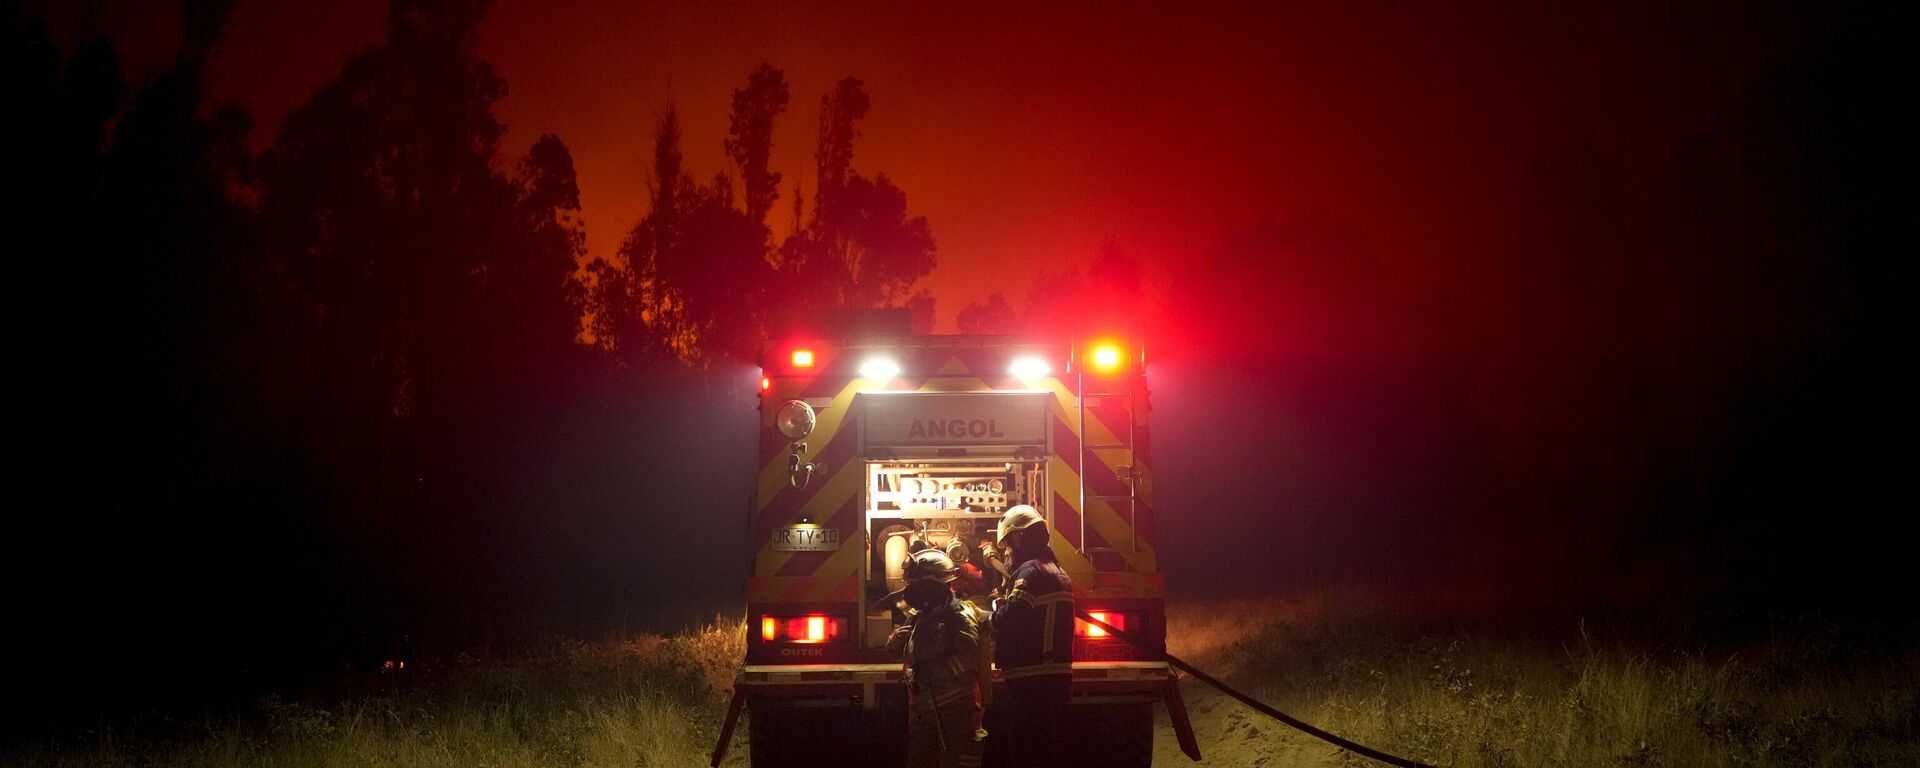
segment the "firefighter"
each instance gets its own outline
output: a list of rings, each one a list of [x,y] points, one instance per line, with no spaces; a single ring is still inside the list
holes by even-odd
[[[958,575],[952,560],[939,549],[927,549],[913,555],[907,566],[908,585],[903,596],[912,611],[906,623],[895,629],[886,642],[889,652],[904,661],[909,694],[908,741],[909,766],[917,768],[978,768],[986,733],[982,725],[983,697],[981,684],[991,685],[983,618],[970,604],[955,597],[949,585]]]
[[[1055,754],[1071,692],[1074,613],[1071,582],[1051,552],[1049,526],[1034,507],[1020,504],[1007,511],[997,530],[999,544],[1011,550],[1012,571],[1006,595],[994,603],[993,622],[997,637],[996,660],[1007,683],[1010,702],[1009,727],[1016,766],[1057,766],[1063,764]]]

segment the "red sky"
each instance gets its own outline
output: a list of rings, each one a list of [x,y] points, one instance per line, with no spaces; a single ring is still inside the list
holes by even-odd
[[[1475,272],[1457,262],[1494,246],[1525,204],[1514,197],[1533,157],[1570,144],[1592,144],[1645,162],[1622,173],[1653,174],[1666,150],[1736,98],[1763,43],[1712,11],[1648,8],[1570,11],[1519,4],[1507,9],[1312,3],[1289,9],[1164,4],[634,3],[500,1],[490,14],[479,51],[507,80],[505,161],[516,159],[541,133],[559,133],[576,155],[592,254],[609,254],[647,205],[645,162],[654,118],[670,99],[681,110],[689,172],[698,180],[730,168],[721,150],[730,92],[763,60],[785,69],[794,99],[777,132],[774,164],[786,177],[772,222],[777,236],[786,229],[795,181],[810,186],[818,97],[846,74],[864,78],[874,103],[856,147],[855,166],[865,174],[887,173],[907,192],[911,212],[928,216],[938,240],[940,266],[924,282],[938,298],[941,331],[965,303],[1002,290],[1019,305],[1036,270],[1083,263],[1108,239],[1145,258],[1153,274],[1174,270],[1212,242],[1223,225],[1296,210],[1323,211],[1354,220],[1393,270],[1425,285],[1471,291]],[[302,4],[239,0],[214,76],[215,96],[247,104],[260,124],[255,148],[267,146],[280,117],[338,71],[344,57],[382,35],[384,1]],[[170,45],[171,4],[99,3],[91,23],[123,40],[135,71]]]

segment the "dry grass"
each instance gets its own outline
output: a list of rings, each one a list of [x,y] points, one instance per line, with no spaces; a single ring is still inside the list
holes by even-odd
[[[1298,605],[1245,605],[1221,615],[1195,617],[1182,610],[1170,617],[1174,648],[1285,711],[1354,740],[1429,763],[1452,766],[1920,766],[1920,656],[1910,651],[1869,653],[1828,646],[1815,637],[1784,639],[1722,654],[1635,651],[1586,639],[1576,625],[1565,642],[1422,634],[1380,618],[1305,610]],[[1199,707],[1203,740],[1211,735],[1215,754],[1234,762],[1280,765],[1374,764],[1362,758],[1327,748],[1229,702],[1205,701]]]
[[[463,659],[425,672],[408,671],[381,681],[378,691],[336,702],[291,702],[268,696],[245,716],[157,733],[128,734],[107,729],[93,742],[41,748],[0,757],[6,765],[59,767],[188,766],[211,768],[266,766],[297,768],[329,766],[484,768],[564,766],[705,766],[734,670],[744,653],[744,628],[738,619],[723,619],[674,637],[641,636],[632,640],[594,644],[560,641],[517,657],[485,660]]]
[[[1446,766],[1920,766],[1920,659],[1910,651],[1861,652],[1829,638],[1799,635],[1724,653],[1646,652],[1590,639],[1572,625],[1561,639],[1520,639],[1425,632],[1383,614],[1345,613],[1310,602],[1244,601],[1174,604],[1169,617],[1171,650],[1298,717],[1391,752]],[[589,644],[559,641],[509,659],[466,660],[382,680],[374,689],[328,701],[263,699],[245,715],[160,731],[104,730],[91,741],[0,754],[0,764],[28,766],[287,766],[499,767],[704,765],[745,639],[739,619],[725,619],[677,636]],[[1292,732],[1190,682],[1186,688],[1209,765],[1314,766],[1371,764]],[[1158,737],[1162,765],[1184,764],[1165,729]],[[744,743],[736,740],[730,765],[744,764]]]

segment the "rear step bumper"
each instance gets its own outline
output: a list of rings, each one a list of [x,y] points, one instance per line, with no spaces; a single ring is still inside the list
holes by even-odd
[[[887,685],[901,685],[902,665],[896,662],[873,664],[747,665],[736,679],[736,689],[755,699],[827,699],[842,701],[858,698],[867,709],[878,705],[878,691]],[[1077,701],[1133,696],[1142,700],[1159,699],[1166,682],[1176,674],[1166,662],[1134,661],[1076,662],[1073,666],[1073,695]],[[1004,691],[1005,681],[995,672],[996,694]]]
[[[724,756],[740,712],[748,705],[778,707],[852,707],[856,704],[866,710],[879,710],[883,697],[898,701],[897,689],[902,683],[902,668],[898,663],[871,664],[747,665],[738,675],[721,734],[710,764],[717,767]],[[1201,756],[1178,686],[1179,674],[1165,662],[1128,661],[1124,662],[1076,662],[1073,666],[1072,697],[1076,703],[1091,704],[1160,702],[1164,706],[1183,752],[1197,762]],[[1005,681],[995,672],[995,699],[1004,694]]]

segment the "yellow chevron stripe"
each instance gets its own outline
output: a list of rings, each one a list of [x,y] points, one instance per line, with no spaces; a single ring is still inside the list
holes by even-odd
[[[832,474],[824,486],[802,506],[797,516],[809,517],[816,524],[827,525],[852,496],[859,491],[864,482],[865,474],[864,464],[860,462],[848,462],[846,466],[828,469]],[[755,574],[770,576],[774,575],[797,553],[772,550],[770,542],[761,542],[756,555]],[[841,550],[846,549],[848,543],[843,541]]]
[[[991,386],[981,378],[941,377],[931,377],[923,385],[919,391],[928,392],[971,392],[991,390]]]
[[[1093,572],[1092,564],[1085,556],[1056,531],[1050,540],[1050,547],[1064,570],[1070,574],[1089,574]],[[1078,483],[1078,478],[1060,457],[1052,455],[1049,459],[1048,468],[1049,485],[1055,488],[1062,487],[1066,479],[1071,479],[1073,483]],[[1075,500],[1079,494],[1060,494],[1066,505],[1078,513],[1078,507]],[[1077,487],[1069,484],[1064,487]]]
[[[815,429],[805,440],[809,445],[810,451],[816,453],[824,448],[835,436],[848,414],[851,403],[858,390],[854,384],[850,384],[835,396],[828,408],[818,411]],[[767,465],[762,467],[758,480],[758,498],[755,510],[764,509],[779,492],[788,486],[787,458],[784,451],[775,455]],[[836,471],[840,468],[828,467],[830,471]],[[774,415],[768,414],[765,418],[771,419]],[[810,459],[810,455],[801,458]]]
[[[1090,498],[1086,502],[1086,508],[1079,510],[1088,527],[1096,531],[1117,549],[1127,562],[1130,570],[1137,572],[1150,572],[1157,570],[1157,558],[1150,543],[1140,540],[1130,553],[1121,543],[1134,541],[1133,531],[1122,516],[1107,502]],[[1057,483],[1064,480],[1066,487],[1076,487],[1082,478],[1075,473],[1056,456],[1049,466],[1050,475]],[[1089,564],[1083,572],[1091,572],[1093,567]]]
[[[1153,572],[1157,570],[1157,557],[1150,543],[1143,540],[1135,542],[1133,529],[1113,506],[1103,500],[1087,499],[1087,509],[1082,511],[1089,528],[1097,531],[1101,536],[1118,549],[1127,562],[1130,570],[1136,572]],[[1128,542],[1133,543],[1132,552],[1126,551]]]
[[[815,576],[821,579],[808,590],[806,600],[816,601],[827,599],[836,588],[848,578],[856,576],[868,550],[865,532],[856,532],[850,541],[844,541],[815,572]]]
[[[1047,389],[1053,393],[1053,416],[1069,428],[1082,443],[1105,444],[1115,444],[1120,442],[1112,431],[1097,417],[1089,416],[1085,421],[1084,430],[1077,412],[1069,408],[1076,402],[1076,397],[1057,378],[1049,379]],[[1090,437],[1082,432],[1092,432]]]

